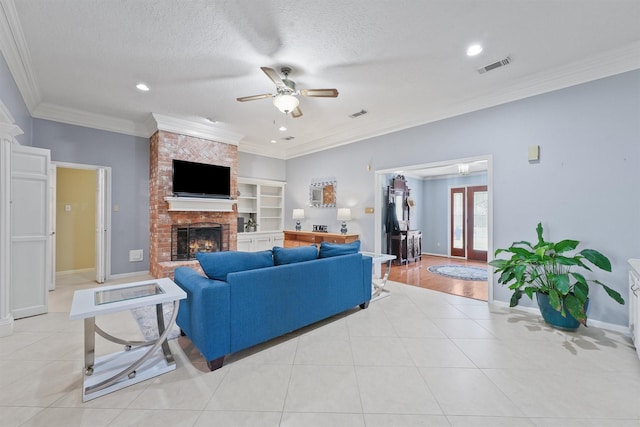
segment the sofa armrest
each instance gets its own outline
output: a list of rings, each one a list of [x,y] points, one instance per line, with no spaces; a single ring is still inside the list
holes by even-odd
[[[208,361],[215,359],[230,353],[230,291],[228,282],[209,279],[190,267],[180,267],[175,270],[174,280],[187,294],[187,299],[181,300],[177,322],[179,326]]]

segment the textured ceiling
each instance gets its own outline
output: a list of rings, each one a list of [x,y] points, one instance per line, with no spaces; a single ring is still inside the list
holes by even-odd
[[[286,1],[64,0],[0,0],[7,26],[0,36],[5,57],[33,116],[139,135],[148,136],[147,120],[152,112],[205,123],[205,117],[216,120],[212,127],[241,134],[239,146],[242,151],[287,158],[448,117],[640,67],[640,0],[477,1],[361,0]],[[259,68],[264,65],[278,70],[284,65],[292,67],[291,79],[301,88],[338,88],[339,98],[299,98],[303,116],[295,120],[279,112],[268,99],[239,103],[236,97],[275,92],[274,85]],[[481,75],[477,69],[510,55],[512,64]],[[485,51],[470,59],[464,49],[474,41],[482,43]],[[133,87],[141,80],[149,85],[152,91],[143,94]],[[363,109],[369,113],[353,120],[349,115]],[[282,124],[289,128],[285,133],[277,130]]]

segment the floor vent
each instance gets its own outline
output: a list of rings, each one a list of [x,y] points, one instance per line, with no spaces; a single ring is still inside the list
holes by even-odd
[[[509,65],[512,61],[512,60],[508,55],[507,57],[503,59],[488,65],[484,67],[478,68],[478,72],[481,74],[485,73],[504,66]]]

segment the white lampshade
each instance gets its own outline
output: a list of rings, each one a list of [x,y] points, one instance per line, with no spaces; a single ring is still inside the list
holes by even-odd
[[[350,208],[339,208],[337,214],[337,219],[341,221],[347,221],[351,220],[351,212]]]
[[[292,219],[304,219],[304,209],[293,209]]]
[[[288,94],[280,94],[275,96],[273,100],[273,104],[282,112],[286,114],[292,112],[299,104],[298,98],[292,95]]]

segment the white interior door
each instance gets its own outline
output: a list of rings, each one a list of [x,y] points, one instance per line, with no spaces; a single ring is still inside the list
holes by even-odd
[[[11,249],[11,275],[10,279],[11,313],[15,319],[46,313],[48,309],[48,297],[47,278],[50,272],[49,239],[50,230],[49,201],[50,150],[18,145],[13,145],[11,151]]]
[[[47,289],[50,291],[55,290],[56,270],[56,189],[57,166],[51,165],[50,170],[49,183],[49,222],[50,226],[49,239],[49,266],[47,278]]]
[[[96,278],[96,282],[103,283],[106,281],[106,255],[105,251],[106,247],[107,236],[106,205],[107,207],[106,192],[106,171],[103,167],[96,170],[96,232],[95,245],[96,259],[95,264]]]

